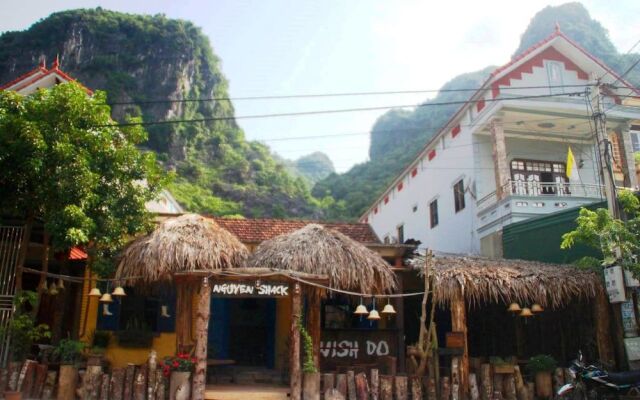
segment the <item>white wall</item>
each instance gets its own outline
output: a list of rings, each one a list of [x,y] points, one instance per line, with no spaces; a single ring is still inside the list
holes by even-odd
[[[469,192],[465,192],[465,208],[456,214],[454,204],[453,185],[462,178],[465,187],[473,192],[473,178],[474,170],[472,136],[469,128],[461,126],[461,132],[454,138],[448,133],[435,144],[436,156],[430,162],[426,156],[419,162],[417,175],[412,178],[410,170],[403,180],[403,190],[397,191],[397,185],[389,196],[389,203],[384,205],[384,199],[378,205],[378,213],[369,212],[368,221],[381,239],[388,235],[396,238],[397,225],[404,224],[404,239],[413,238],[422,241],[421,247],[428,247],[439,251],[455,253],[469,253],[478,251],[478,245],[474,233],[475,200]],[[430,229],[429,204],[434,198],[438,199],[439,225]],[[461,120],[462,125],[468,124],[470,120],[466,117]],[[412,210],[417,205],[416,212]]]

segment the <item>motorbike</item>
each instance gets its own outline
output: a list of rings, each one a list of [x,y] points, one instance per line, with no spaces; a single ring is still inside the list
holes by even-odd
[[[586,364],[580,351],[576,360],[574,360],[568,370],[571,377],[571,382],[564,385],[557,392],[558,397],[567,399],[578,400],[616,399],[620,396],[640,394],[640,371],[613,372],[609,372],[601,366],[593,364]]]

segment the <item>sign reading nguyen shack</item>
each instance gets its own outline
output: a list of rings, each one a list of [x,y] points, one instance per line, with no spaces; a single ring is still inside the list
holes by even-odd
[[[212,286],[212,295],[215,297],[289,297],[289,285],[285,283],[263,282],[254,282],[250,283],[246,282],[226,282],[224,283],[214,283]]]

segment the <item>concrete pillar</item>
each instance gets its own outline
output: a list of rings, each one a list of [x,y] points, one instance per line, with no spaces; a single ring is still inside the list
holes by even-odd
[[[502,121],[501,119],[496,118],[491,121],[490,126],[491,135],[492,139],[493,151],[494,170],[496,185],[496,195],[498,201],[510,195],[510,189],[507,185],[510,179],[510,171],[507,159],[506,143]]]
[[[635,161],[634,153],[630,133],[630,124],[627,123],[616,129],[616,134],[618,137],[618,142],[620,147],[621,161],[621,165],[624,175],[624,184],[626,187],[635,188],[638,186],[638,182],[636,174]]]

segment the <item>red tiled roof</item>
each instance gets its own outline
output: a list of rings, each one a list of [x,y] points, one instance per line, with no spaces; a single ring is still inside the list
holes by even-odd
[[[271,219],[229,219],[218,217],[212,217],[216,223],[237,236],[239,240],[245,243],[258,243],[272,238],[278,235],[289,233],[299,229],[311,223],[316,223],[335,230],[344,234],[352,239],[362,243],[374,243],[379,244],[380,240],[368,224],[360,223],[328,223],[316,221]]]

